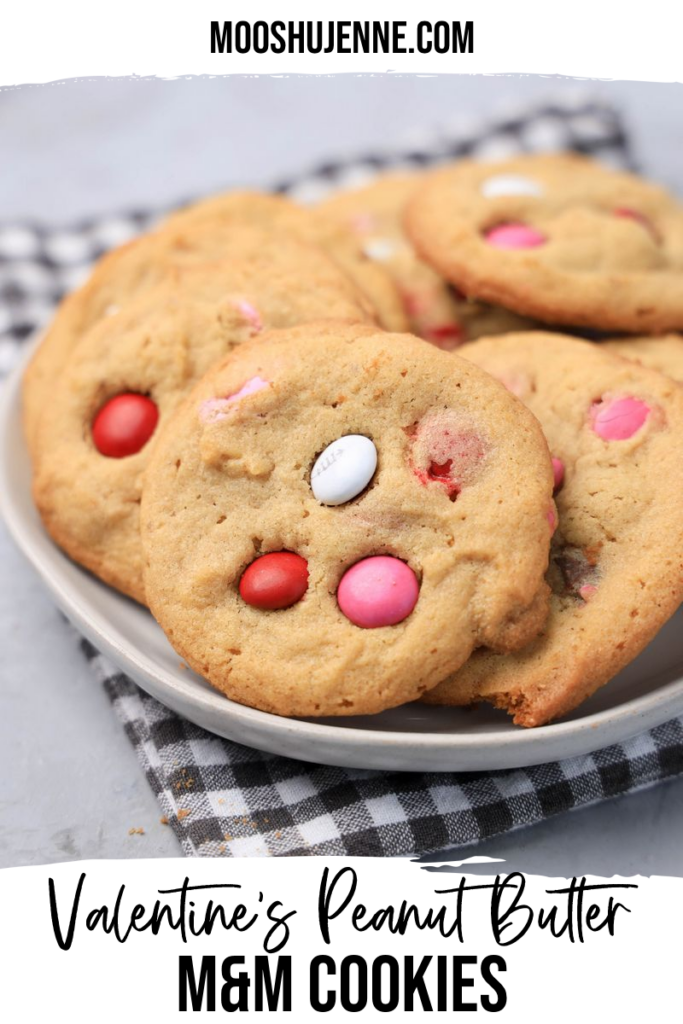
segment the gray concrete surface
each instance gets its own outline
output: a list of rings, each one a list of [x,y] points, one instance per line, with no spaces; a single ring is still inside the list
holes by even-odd
[[[589,91],[619,104],[625,114],[643,168],[683,191],[683,86],[598,82],[587,83],[526,77],[476,78],[342,78],[226,79],[165,82],[153,80],[107,80],[0,91],[0,220],[27,218],[62,223],[90,214],[149,204],[156,206],[235,184],[266,184],[330,157],[382,146],[399,147],[427,130],[475,121],[507,105],[537,100],[563,92]],[[104,694],[90,674],[72,633],[0,526],[0,866],[50,862],[85,857],[177,856],[180,848],[170,830],[159,823],[160,812],[130,746]],[[513,867],[548,874],[683,874],[683,779],[638,794],[576,812],[461,852],[504,858]],[[128,835],[131,828],[144,828],[144,835]]]

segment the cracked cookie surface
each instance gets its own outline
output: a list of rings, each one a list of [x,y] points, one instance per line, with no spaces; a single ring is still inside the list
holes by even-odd
[[[199,383],[161,437],[146,475],[142,509],[146,592],[153,612],[181,657],[229,698],[280,715],[370,714],[412,700],[465,660],[479,642],[513,650],[539,630],[548,608],[543,576],[547,565],[552,479],[548,450],[537,422],[501,385],[469,363],[409,336],[384,334],[371,327],[324,323],[265,335],[240,348]],[[333,475],[321,488],[320,473]]]
[[[479,650],[462,669],[424,697],[429,703],[468,704],[483,699],[507,710],[519,725],[538,726],[570,711],[623,668],[644,648],[683,600],[683,522],[680,511],[683,494],[683,389],[668,377],[610,354],[606,347],[558,335],[538,333],[483,340],[465,347],[461,354],[506,383],[537,416],[545,432],[554,461],[559,522],[553,538],[548,580],[552,590],[550,614],[543,632],[525,649],[505,657]]]

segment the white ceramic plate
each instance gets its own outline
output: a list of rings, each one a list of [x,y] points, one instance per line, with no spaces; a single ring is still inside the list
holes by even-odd
[[[17,544],[42,577],[59,607],[96,647],[159,701],[211,732],[257,748],[305,760],[343,766],[410,771],[469,771],[518,767],[579,755],[627,738],[683,712],[683,612],[679,612],[644,653],[604,689],[561,722],[529,731],[513,726],[505,714],[484,706],[472,710],[439,708],[412,704],[374,716],[320,720],[289,720],[241,706],[226,699],[182,664],[149,612],[115,592],[70,561],[46,536],[31,499],[29,463],[20,423],[20,366],[7,382],[0,406],[0,509]]]

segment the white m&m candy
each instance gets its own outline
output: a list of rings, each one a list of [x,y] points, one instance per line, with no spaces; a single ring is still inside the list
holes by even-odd
[[[315,462],[311,474],[311,486],[314,496],[321,504],[336,506],[351,500],[363,491],[373,477],[377,464],[377,451],[373,442],[367,437],[360,435],[348,435],[340,438],[326,447]]]
[[[529,178],[517,175],[502,174],[487,178],[481,185],[481,194],[487,198],[495,198],[507,196],[527,196],[540,197],[543,193],[542,187],[536,182]]]
[[[363,247],[363,253],[370,259],[377,262],[384,262],[391,259],[396,254],[396,247],[390,240],[379,238],[368,241]]]

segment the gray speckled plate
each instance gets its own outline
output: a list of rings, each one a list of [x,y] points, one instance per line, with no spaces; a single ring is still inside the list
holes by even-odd
[[[505,714],[484,706],[473,709],[447,709],[411,704],[375,716],[321,720],[287,720],[233,703],[211,688],[204,680],[184,668],[150,613],[114,591],[71,562],[45,534],[31,498],[29,462],[20,425],[20,366],[6,383],[0,409],[0,509],[17,544],[41,576],[60,608],[95,646],[159,701],[211,732],[254,747],[309,761],[344,766],[412,771],[484,770],[517,767],[583,754],[631,736],[683,712],[683,614],[680,610],[645,652],[605,688],[561,722],[529,731],[513,726]]]

